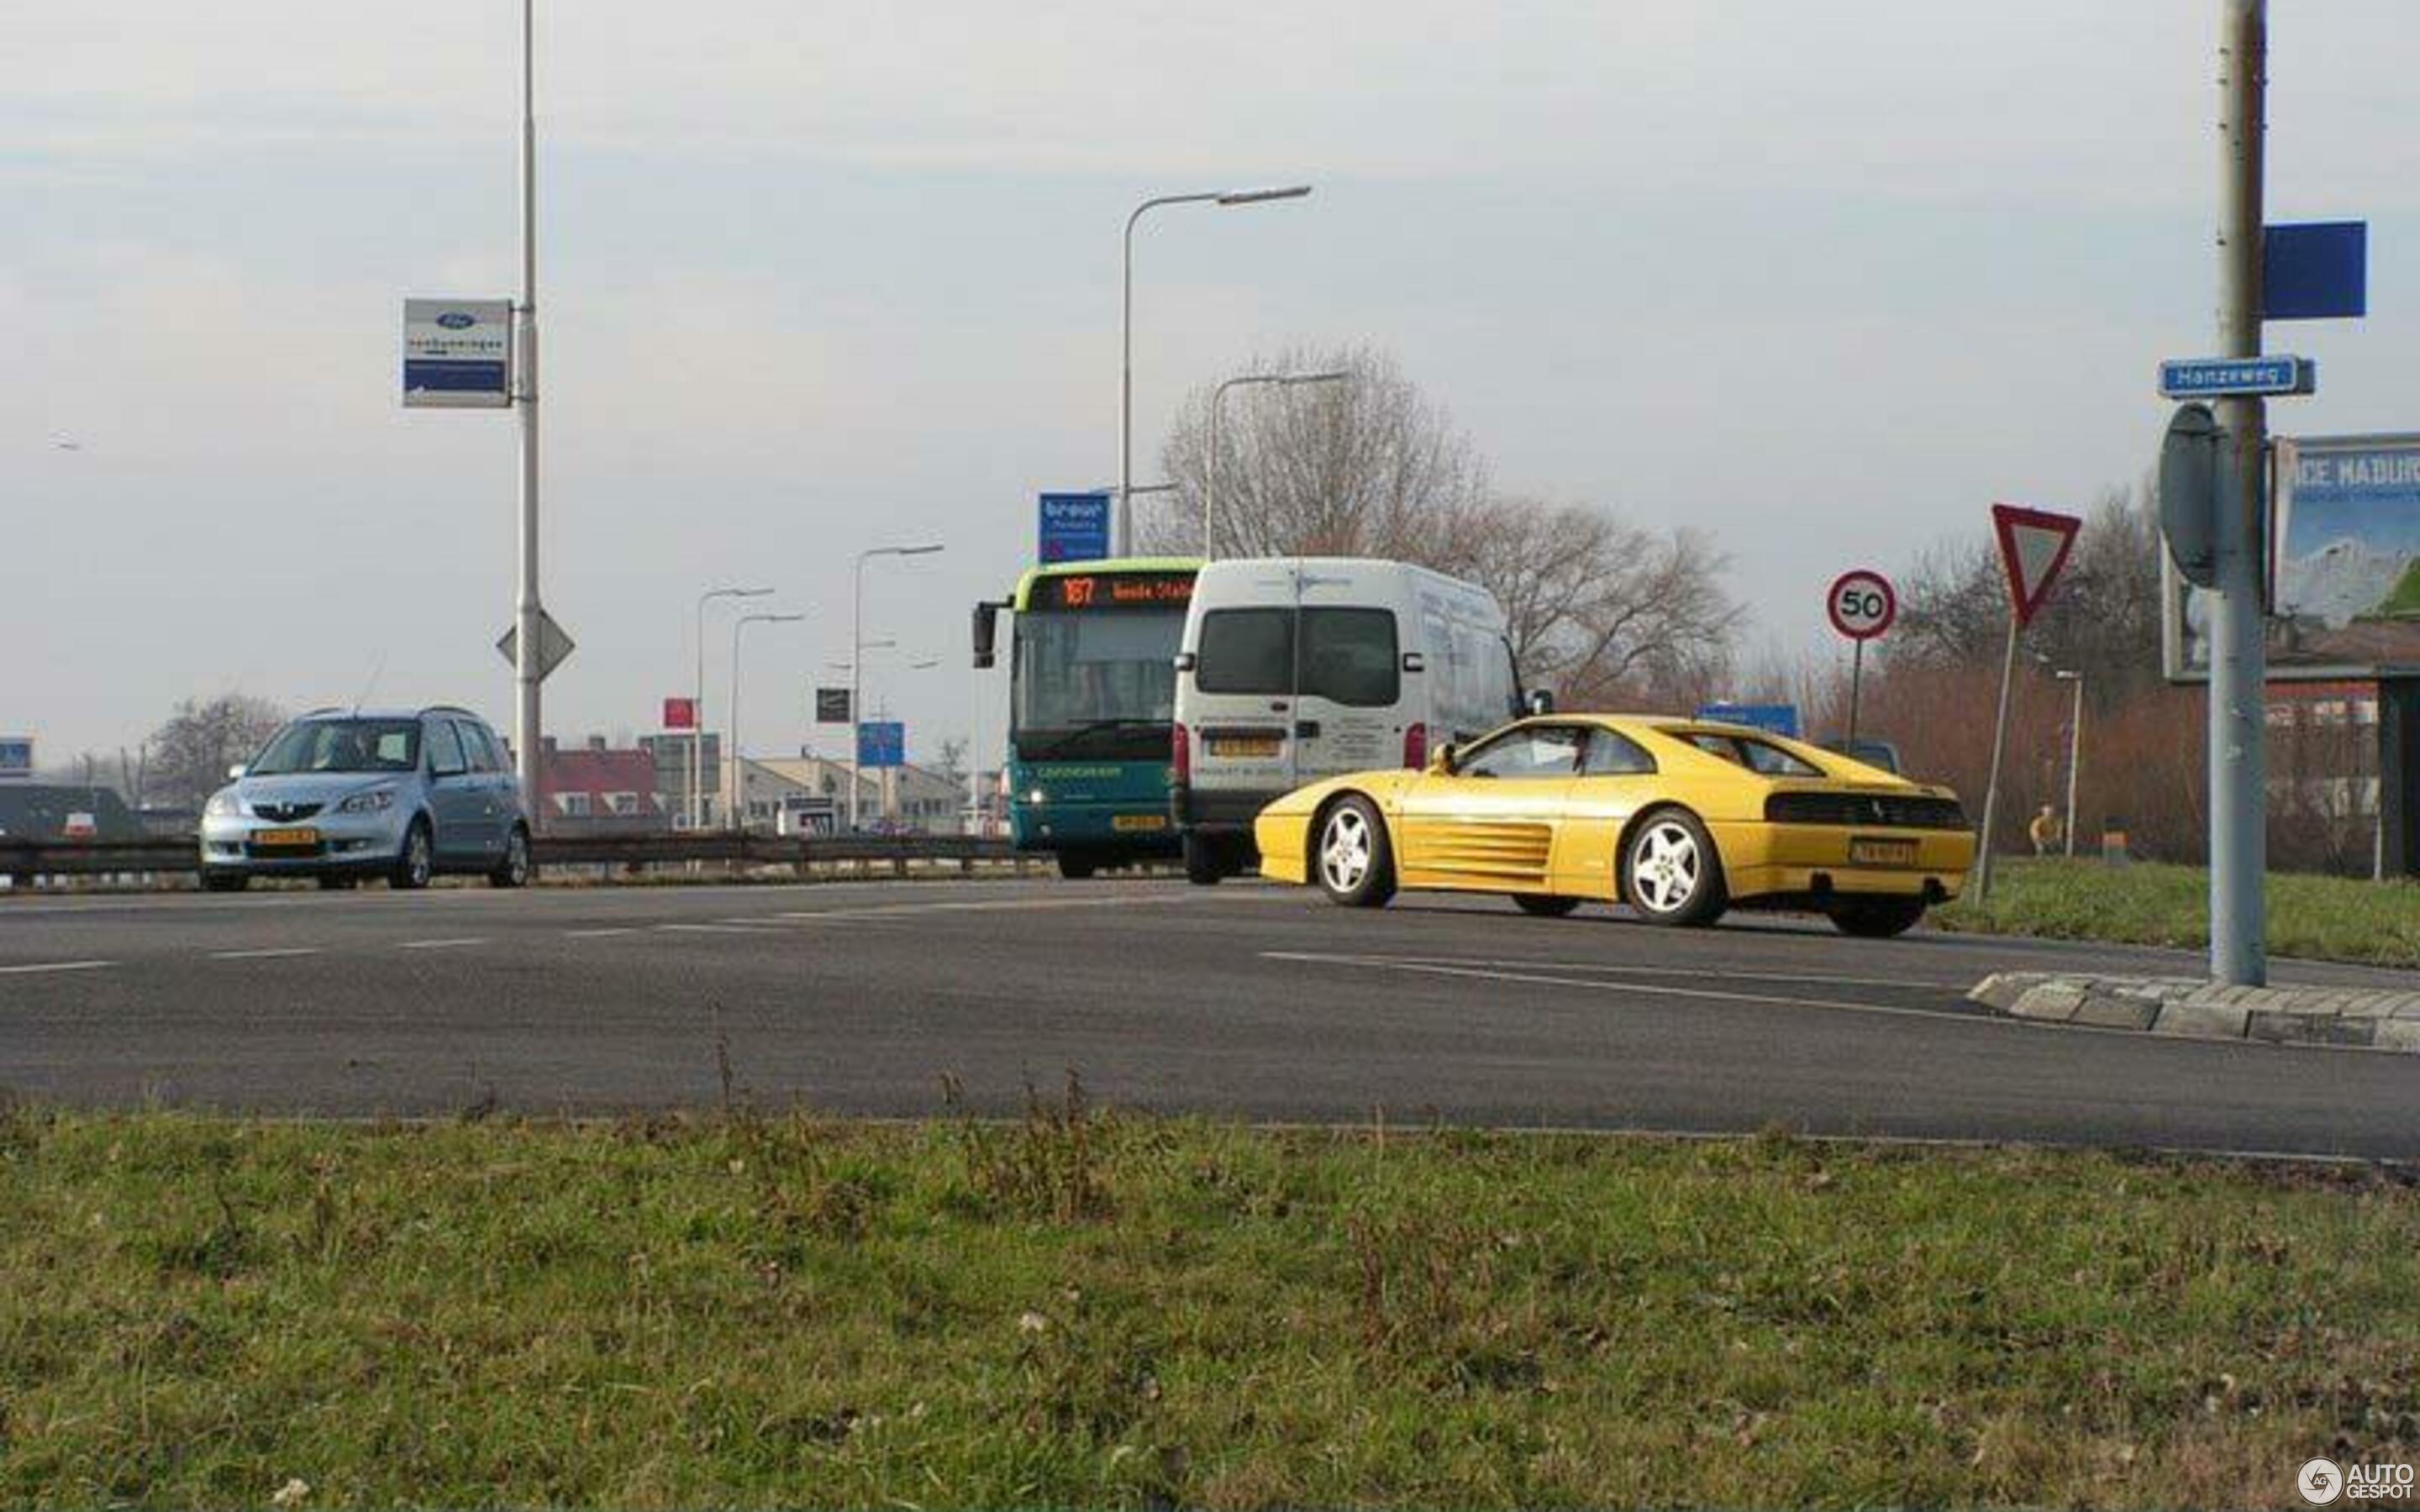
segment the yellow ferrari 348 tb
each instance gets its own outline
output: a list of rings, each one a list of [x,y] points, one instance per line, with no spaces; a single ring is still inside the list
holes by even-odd
[[[1516,722],[1460,748],[1448,748],[1424,770],[1369,771],[1316,781],[1268,805],[1254,825],[1264,876],[1319,887],[1343,905],[1382,906],[1399,887],[1505,893],[1530,914],[1565,915],[1586,900],[1626,903],[1641,918],[1660,924],[1709,924],[1731,905],[1821,911],[1848,934],[1885,937],[1913,927],[1929,905],[1956,896],[1974,859],[1976,839],[1954,794],[1754,729],[1680,718],[1606,715],[1547,715]]]

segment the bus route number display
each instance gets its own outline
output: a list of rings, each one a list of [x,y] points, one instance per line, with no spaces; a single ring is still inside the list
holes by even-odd
[[[1190,602],[1194,580],[1190,574],[1157,574],[1146,576],[1090,574],[1051,578],[1056,608],[1074,611],[1160,607],[1182,607]]]

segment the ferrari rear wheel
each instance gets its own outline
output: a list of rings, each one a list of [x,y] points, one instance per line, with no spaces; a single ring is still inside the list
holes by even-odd
[[[1579,906],[1581,900],[1575,897],[1520,893],[1512,895],[1514,903],[1523,912],[1536,917],[1558,918],[1568,916]]]
[[[1662,809],[1650,813],[1634,833],[1624,855],[1623,897],[1637,914],[1651,924],[1683,926],[1712,924],[1721,914],[1729,902],[1718,853],[1700,822],[1683,809]]]
[[[1316,876],[1324,891],[1334,902],[1346,906],[1378,907],[1390,901],[1396,887],[1390,845],[1382,816],[1368,799],[1353,795],[1334,804],[1322,818],[1316,836],[1313,861]]]

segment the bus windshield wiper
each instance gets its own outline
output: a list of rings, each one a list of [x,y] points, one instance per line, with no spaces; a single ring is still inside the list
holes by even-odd
[[[1087,736],[1133,729],[1167,729],[1171,723],[1169,719],[1133,717],[1120,717],[1090,720],[1066,729],[1039,752],[1028,757],[1029,760],[1037,760],[1068,753],[1080,746]]]

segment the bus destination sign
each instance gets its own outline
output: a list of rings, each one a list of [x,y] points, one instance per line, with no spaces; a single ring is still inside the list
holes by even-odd
[[[1181,609],[1190,603],[1195,580],[1192,573],[1121,574],[1103,573],[1064,576],[1048,579],[1050,608],[1072,610],[1097,610],[1169,607]]]

